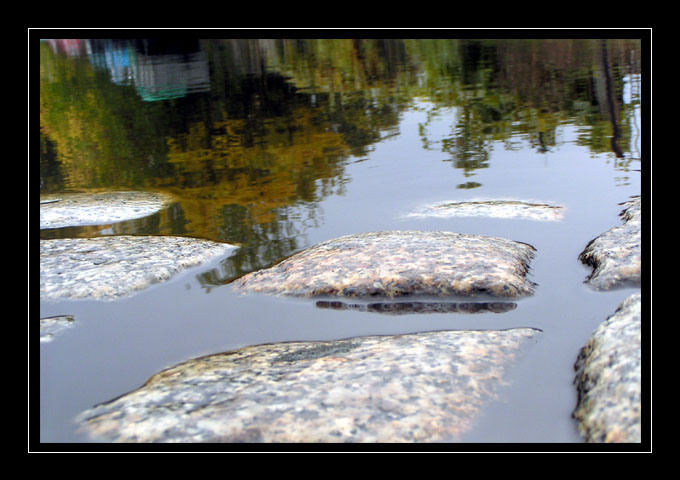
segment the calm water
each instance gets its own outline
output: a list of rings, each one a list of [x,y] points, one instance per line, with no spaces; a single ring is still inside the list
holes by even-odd
[[[641,192],[640,42],[633,40],[215,40],[183,41],[49,40],[40,43],[40,193],[133,189],[172,192],[179,201],[170,208],[147,219],[113,225],[41,231],[41,238],[78,237],[117,234],[182,235],[242,245],[236,254],[193,269],[127,299],[111,302],[89,301],[40,302],[40,317],[73,314],[78,325],[40,348],[40,441],[47,442],[79,441],[70,419],[80,411],[139,387],[153,373],[193,357],[266,342],[329,339],[447,329],[501,329],[530,326],[544,330],[540,341],[528,350],[510,376],[500,400],[489,404],[463,442],[580,442],[571,414],[576,402],[572,363],[591,332],[635,289],[596,293],[582,283],[591,270],[576,259],[590,240],[619,223],[620,203]],[[505,313],[389,315],[318,308],[312,301],[231,294],[229,281],[326,239],[352,233],[397,229],[441,230],[506,237],[533,245],[538,250],[529,275],[539,285],[535,296],[517,301],[517,308]],[[534,200],[562,205],[567,209],[563,222],[471,218],[425,219],[405,216],[424,205],[441,201],[482,199]]]

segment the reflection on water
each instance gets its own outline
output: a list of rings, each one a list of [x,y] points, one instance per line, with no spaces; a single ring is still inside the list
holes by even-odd
[[[511,382],[513,387],[471,440],[554,441],[579,441],[570,417],[574,405],[573,360],[589,334],[627,295],[626,291],[595,295],[582,287],[589,270],[576,257],[590,239],[618,223],[619,203],[640,192],[641,146],[640,40],[308,39],[177,40],[50,39],[40,42],[40,192],[53,194],[88,191],[157,191],[171,194],[178,201],[152,216],[113,224],[41,230],[41,238],[91,237],[122,234],[191,236],[241,245],[233,254],[124,300],[103,304],[93,301],[41,303],[41,316],[73,315],[78,325],[41,347],[41,441],[73,439],[69,421],[78,412],[138,387],[148,376],[190,358],[247,345],[303,340],[325,340],[420,331],[471,329],[492,330],[529,326],[545,333]],[[398,229],[443,230],[503,237],[535,245],[538,250],[529,274],[540,286],[535,295],[516,304],[484,298],[475,303],[455,298],[431,303],[421,297],[398,302],[317,300],[307,301],[236,294],[224,285],[249,272],[269,266],[314,243],[350,233]],[[474,217],[402,219],[406,213],[441,202],[469,202],[479,198],[535,200],[565,207],[564,220],[556,222]]]
[[[210,91],[209,68],[207,58],[200,46],[198,40],[174,42],[149,39],[129,41],[125,40],[101,39],[84,40],[52,39],[48,41],[52,51],[62,52],[71,57],[86,56],[94,68],[107,70],[113,83],[119,85],[133,85],[143,101],[157,101],[183,97],[190,93]]]
[[[452,302],[383,302],[361,303],[347,303],[340,301],[316,301],[316,307],[321,308],[340,310],[352,310],[397,315],[403,314],[424,313],[481,313],[485,312],[502,313],[514,310],[518,305],[513,302],[462,302],[458,303]]]
[[[456,186],[459,190],[482,187],[475,173],[488,168],[492,144],[502,142],[507,150],[519,149],[518,138],[537,153],[548,153],[559,143],[558,126],[568,123],[579,126],[577,142],[595,153],[614,152],[617,169],[626,172],[632,159],[639,158],[639,81],[640,43],[633,40],[370,40],[348,39],[298,40],[62,40],[43,41],[40,51],[40,168],[41,194],[94,188],[155,190],[173,193],[180,201],[173,209],[131,230],[131,225],[79,230],[77,236],[128,233],[188,235],[244,245],[230,277],[264,266],[307,246],[306,232],[324,222],[319,202],[331,194],[342,195],[350,179],[346,173],[346,159],[363,157],[381,141],[397,134],[400,116],[406,109],[425,108],[426,119],[418,128],[424,149],[437,151],[469,180]],[[450,115],[448,132],[434,128]],[[43,232],[43,239],[74,232]]]

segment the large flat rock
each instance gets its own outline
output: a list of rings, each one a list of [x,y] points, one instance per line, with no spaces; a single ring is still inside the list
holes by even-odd
[[[399,297],[409,295],[436,296],[476,296],[517,297],[533,294],[534,286],[526,277],[535,249],[529,245],[501,238],[436,231],[390,231],[357,234],[326,241],[296,254],[270,268],[248,274],[233,283],[235,289],[242,292],[259,292],[294,296],[383,297]]]
[[[153,284],[168,280],[172,276],[184,270],[225,254],[236,247],[227,244],[191,238],[162,236],[110,236],[88,239],[57,239],[40,241],[40,300],[88,298],[109,300],[133,294]]]
[[[639,286],[641,281],[641,228],[642,220],[641,197],[634,197],[621,205],[627,206],[620,214],[623,224],[612,228],[590,242],[579,256],[579,261],[595,268],[586,281],[589,285],[598,290],[606,290],[626,286]]]
[[[484,403],[496,396],[506,373],[528,345],[538,340],[540,331],[522,328],[501,331],[444,331],[392,336],[375,336],[325,342],[298,342],[262,345],[190,360],[154,375],[139,389],[84,412],[77,419],[82,429],[98,441],[135,442],[450,442],[470,428]]]
[[[427,205],[407,215],[407,217],[426,217],[441,218],[464,217],[483,217],[505,219],[516,219],[553,222],[562,220],[564,216],[564,210],[562,206],[538,202],[532,202],[517,200],[473,200],[471,201],[448,201]]]
[[[594,331],[587,343],[581,351],[575,366],[577,372],[575,382],[578,389],[578,405],[574,413],[579,425],[580,430],[587,442],[641,442],[641,293],[631,296],[623,302],[613,314]]]
[[[40,216],[40,229],[93,225],[105,225],[145,217],[161,210],[172,202],[172,197],[166,194],[154,192],[126,191],[120,192],[81,193],[41,195]]]

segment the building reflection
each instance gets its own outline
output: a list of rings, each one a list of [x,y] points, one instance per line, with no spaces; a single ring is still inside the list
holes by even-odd
[[[92,65],[96,68],[109,70],[112,82],[118,85],[131,85],[134,81],[130,64],[130,59],[127,42],[123,42],[112,40],[84,40],[87,57]]]
[[[639,62],[639,47],[623,42],[564,41],[362,40],[342,39],[302,40],[263,39],[167,40],[66,39],[42,41],[40,71],[41,124],[40,163],[41,193],[90,188],[163,190],[179,198],[179,207],[156,225],[143,225],[146,233],[194,236],[243,245],[227,270],[205,275],[205,285],[216,285],[270,263],[307,246],[306,231],[323,221],[319,203],[331,194],[341,195],[352,177],[344,170],[347,158],[366,158],[374,145],[398,133],[403,110],[423,107],[427,119],[418,129],[426,150],[439,150],[462,175],[457,190],[481,188],[473,176],[482,169],[493,168],[489,153],[496,144],[514,150],[519,139],[538,152],[548,152],[560,142],[556,131],[562,125],[579,125],[578,142],[596,153],[612,150],[611,139],[626,155],[627,145],[640,142],[631,136],[639,123]],[[627,169],[630,154],[615,166]],[[606,103],[616,102],[615,108],[605,111]],[[619,98],[625,86],[628,100]],[[609,72],[609,89],[603,74]]]
[[[65,54],[70,57],[86,57],[96,69],[108,70],[112,82],[118,85],[133,85],[143,101],[157,101],[183,97],[192,93],[210,91],[210,78],[208,60],[198,41],[181,42],[159,41],[150,39],[133,41],[110,39],[52,39],[48,41],[53,52]]]
[[[86,40],[76,39],[49,39],[48,42],[53,52],[56,53],[64,54],[70,57],[74,57],[81,56],[85,51],[85,46]]]

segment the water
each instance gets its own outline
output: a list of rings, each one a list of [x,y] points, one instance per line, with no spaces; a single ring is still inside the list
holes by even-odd
[[[185,41],[179,42],[81,40],[40,42],[41,115],[40,192],[136,189],[171,191],[179,201],[169,209],[144,220],[120,224],[41,231],[41,238],[119,234],[184,235],[243,245],[234,255],[190,270],[129,298],[113,302],[85,301],[40,302],[40,317],[74,314],[77,325],[51,342],[32,346],[40,351],[40,442],[81,442],[70,420],[76,413],[139,387],[152,374],[188,359],[254,344],[293,340],[318,340],[448,329],[499,329],[534,326],[544,333],[511,372],[500,400],[488,404],[464,442],[581,442],[571,415],[576,403],[573,362],[589,335],[635,288],[596,293],[582,283],[591,270],[576,259],[588,242],[619,222],[620,203],[641,192],[640,41],[542,40],[411,40]],[[504,313],[384,315],[377,313],[317,308],[314,301],[231,294],[229,281],[321,241],[352,233],[395,229],[442,230],[504,237],[533,245],[538,250],[529,277],[539,285],[534,296],[518,300],[516,309]],[[406,215],[429,203],[483,198],[529,200],[561,205],[566,209],[562,222],[472,218],[413,218]]]

